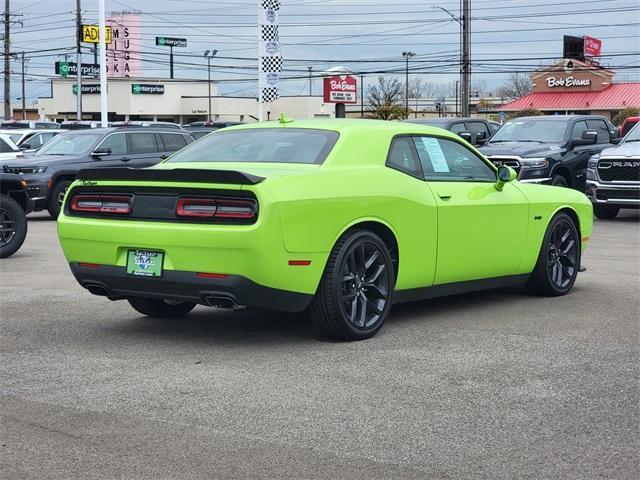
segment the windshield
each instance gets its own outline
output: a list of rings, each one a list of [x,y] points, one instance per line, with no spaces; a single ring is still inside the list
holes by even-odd
[[[640,140],[640,123],[637,123],[633,129],[627,134],[624,140],[625,143],[632,142],[639,142]]]
[[[551,143],[562,143],[565,137],[565,133],[568,122],[565,120],[514,119],[504,124],[493,136],[490,141],[491,143],[502,142],[528,142]]]
[[[312,129],[280,128],[252,128],[246,129],[214,132],[189,145],[169,158],[167,162],[243,162],[319,164],[323,162],[331,150],[338,138],[338,132]]]
[[[80,134],[68,133],[57,136],[37,151],[36,156],[55,155],[78,155],[87,154],[99,139],[104,136],[100,134]]]

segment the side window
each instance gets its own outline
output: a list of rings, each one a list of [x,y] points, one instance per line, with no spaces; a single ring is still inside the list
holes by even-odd
[[[393,139],[390,148],[387,158],[386,165],[393,168],[413,176],[420,177],[422,176],[418,159],[416,157],[412,138],[407,136],[408,137],[397,137]]]
[[[456,123],[451,126],[450,131],[457,134],[458,133],[465,131],[467,131],[467,127],[466,127],[465,123],[461,122],[462,123]]]
[[[574,124],[571,138],[572,140],[581,139],[582,137],[583,132],[587,130],[587,125],[586,121],[579,121]]]
[[[610,143],[611,138],[609,130],[604,120],[597,119],[593,119],[588,121],[589,130],[590,129],[596,130],[598,135],[597,139],[597,143]]]
[[[162,142],[164,145],[164,150],[168,152],[173,152],[178,150],[184,147],[187,143],[184,138],[181,134],[161,133],[160,135]]]
[[[494,182],[496,177],[493,169],[474,153],[459,143],[451,140],[424,136],[414,137],[415,144],[426,180],[441,181],[487,181]]]
[[[120,133],[116,133],[107,136],[96,148],[107,148],[111,149],[111,155],[123,155],[127,153],[127,149],[126,140],[125,134]]]
[[[0,139],[0,153],[6,153],[15,151],[10,147],[11,146],[7,143],[2,139]]]
[[[41,146],[44,142],[42,134],[35,134],[28,138],[24,141],[21,143],[27,143],[32,148],[37,148]]]
[[[467,122],[467,125],[474,141],[478,138],[479,133],[481,138],[485,140],[489,138],[490,134],[488,129],[486,125],[482,122]]]
[[[126,134],[129,136],[130,152],[132,154],[139,154],[154,153],[158,152],[158,148],[156,144],[155,137],[153,133],[144,133],[132,133]]]

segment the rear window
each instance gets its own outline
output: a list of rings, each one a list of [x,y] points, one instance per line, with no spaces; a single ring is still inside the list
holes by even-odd
[[[164,145],[165,151],[172,152],[179,150],[185,146],[186,146],[188,142],[184,136],[180,134],[161,133],[160,135],[162,142]]]
[[[319,164],[324,161],[338,139],[338,133],[333,131],[313,129],[279,128],[253,128],[247,129],[215,132],[186,147],[171,157],[167,162],[243,162]]]
[[[130,154],[143,154],[154,153],[158,152],[158,148],[156,144],[155,137],[153,133],[128,133],[129,139]]]

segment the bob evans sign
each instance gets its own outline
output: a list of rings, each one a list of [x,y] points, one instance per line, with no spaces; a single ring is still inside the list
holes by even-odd
[[[355,77],[346,75],[342,76],[335,76],[324,78],[323,89],[324,103],[357,103],[357,81]]]
[[[579,79],[572,76],[565,77],[561,78],[551,76],[546,78],[547,86],[551,88],[558,87],[566,87],[564,88],[591,86],[591,79]]]

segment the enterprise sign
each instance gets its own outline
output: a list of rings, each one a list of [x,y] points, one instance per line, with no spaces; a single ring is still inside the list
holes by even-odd
[[[157,46],[180,47],[187,47],[187,38],[176,38],[160,36],[155,36],[155,43]]]
[[[164,94],[164,89],[165,91],[164,85],[160,84],[131,84],[131,91],[133,95],[140,94],[152,94],[159,95]]]

